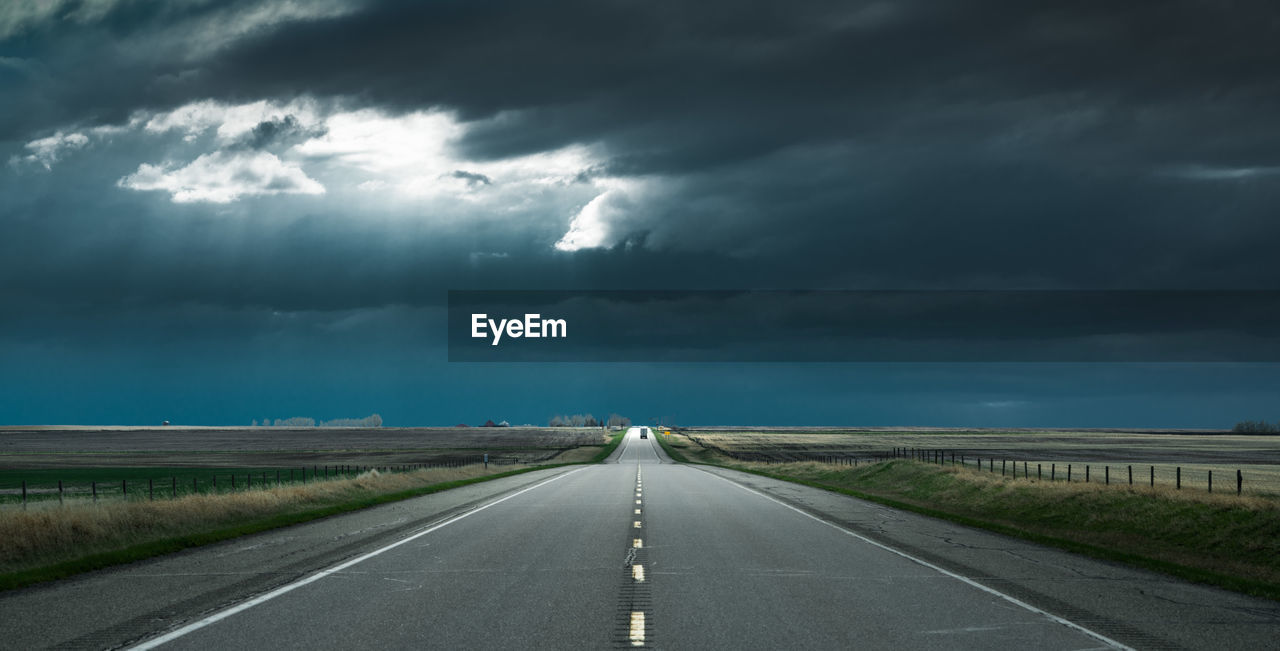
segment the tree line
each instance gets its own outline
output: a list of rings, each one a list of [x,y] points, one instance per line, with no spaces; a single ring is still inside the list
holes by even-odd
[[[1275,434],[1280,433],[1280,422],[1273,424],[1263,421],[1243,421],[1236,424],[1232,429],[1233,433],[1256,434]]]
[[[295,417],[284,419],[263,419],[260,424],[256,419],[252,421],[251,427],[337,427],[368,428],[382,427],[382,417],[376,413],[363,418],[344,418],[322,421],[317,425],[315,418],[305,417]]]
[[[554,427],[599,427],[603,426],[616,427],[628,427],[631,423],[630,419],[615,413],[610,414],[606,420],[602,421],[596,418],[590,413],[584,414],[560,415],[551,416],[547,425]]]

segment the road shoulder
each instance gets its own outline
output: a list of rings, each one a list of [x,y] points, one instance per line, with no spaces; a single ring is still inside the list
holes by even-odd
[[[1280,636],[1280,603],[1183,581],[1172,577],[1088,557],[802,485],[712,466],[690,466],[780,501],[837,526],[977,582],[992,589],[1137,648],[1264,648]]]
[[[284,528],[263,532],[156,558],[0,594],[0,611],[6,623],[5,646],[12,648],[45,648],[55,646],[82,648],[113,648],[179,625],[263,593],[393,541],[425,527],[578,467],[568,466],[535,471],[479,483]]]

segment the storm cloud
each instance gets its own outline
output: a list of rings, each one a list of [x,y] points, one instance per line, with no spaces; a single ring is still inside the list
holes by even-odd
[[[449,289],[1278,289],[1280,172],[1280,50],[1274,43],[1280,9],[1265,0],[1118,3],[912,0],[845,2],[416,2],[405,0],[254,0],[162,2],[60,0],[0,6],[0,269],[0,303],[23,306],[25,316],[0,319],[0,342],[26,347],[70,314],[106,320],[140,309],[158,316],[261,313],[232,329],[251,337],[277,312],[335,321],[365,310],[389,322],[411,312],[437,350],[445,337],[438,312]]]

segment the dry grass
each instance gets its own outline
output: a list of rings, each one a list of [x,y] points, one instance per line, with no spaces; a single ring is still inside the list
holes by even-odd
[[[1249,491],[1248,469],[1244,496],[1234,494],[1234,471],[1229,491],[1208,491],[1187,487],[1188,480],[1203,481],[1205,468],[1183,466],[1184,489],[1178,491],[1172,484],[1172,465],[1166,478],[1157,464],[1157,486],[1147,485],[1149,467],[1135,468],[1135,486],[1128,486],[1127,473],[1112,472],[1113,484],[1104,486],[1100,472],[1091,483],[1083,483],[1083,468],[1074,469],[1072,483],[1065,482],[1065,464],[1059,463],[1059,481],[1049,481],[1049,464],[1044,464],[1044,481],[1035,480],[1035,462],[1029,463],[1032,479],[1000,475],[998,460],[995,472],[968,467],[900,460],[849,466],[810,461],[775,463],[737,461],[683,437],[671,436],[668,450],[692,460],[765,474],[962,522],[1111,560],[1121,561],[1187,578],[1280,600],[1280,495]]]
[[[70,500],[62,507],[50,501],[24,510],[14,506],[0,509],[0,575],[164,539],[210,532],[248,522],[316,509],[352,501],[513,470],[512,466],[484,468],[478,465],[459,468],[441,468],[386,474],[370,471],[350,479],[340,479],[229,493],[192,495],[175,499],[148,501],[105,500],[96,503],[85,499]]]
[[[1015,432],[867,432],[834,430],[829,432],[727,431],[691,431],[696,440],[674,434],[668,442],[674,446],[685,443],[694,460],[727,460],[713,454],[714,449],[771,457],[778,462],[815,455],[864,458],[887,454],[894,448],[938,449],[964,456],[969,464],[995,457],[997,474],[1002,459],[1017,463],[1020,477],[1023,463],[1027,463],[1033,478],[1040,462],[1045,480],[1049,479],[1051,464],[1056,464],[1060,481],[1065,479],[1068,464],[1072,465],[1072,481],[1084,481],[1086,465],[1091,469],[1091,482],[1103,482],[1105,467],[1110,466],[1112,483],[1128,482],[1127,467],[1133,465],[1134,483],[1147,485],[1151,466],[1155,466],[1157,484],[1175,485],[1177,467],[1181,467],[1184,490],[1208,491],[1208,471],[1213,470],[1214,492],[1235,492],[1236,470],[1243,471],[1245,494],[1267,493],[1280,496],[1280,438],[1260,436],[1037,431]]]

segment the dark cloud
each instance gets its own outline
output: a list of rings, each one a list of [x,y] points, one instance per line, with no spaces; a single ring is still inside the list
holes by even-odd
[[[281,119],[264,121],[255,126],[242,142],[244,146],[253,149],[263,149],[293,145],[311,138],[323,136],[325,132],[322,128],[309,128],[303,125],[293,115],[287,115]]]
[[[95,343],[88,324],[126,313],[143,315],[109,332],[122,337],[189,331],[197,343],[222,330],[246,337],[275,331],[282,342],[362,312],[382,314],[406,334],[423,323],[395,312],[440,305],[448,288],[694,289],[749,288],[1257,288],[1280,288],[1275,210],[1280,200],[1280,49],[1273,44],[1280,8],[1266,0],[1145,2],[891,1],[785,3],[566,1],[552,3],[376,1],[341,3],[228,2],[106,3],[101,13],[75,13],[78,2],[53,17],[0,32],[0,145],[0,239],[0,302],[24,308],[0,319],[0,340],[35,341],[50,323],[70,324],[66,337]],[[482,163],[583,143],[597,153],[574,187],[599,187],[603,246],[564,253],[553,249],[583,205],[551,202],[532,190],[508,211],[409,202],[392,211],[342,189],[345,173],[324,167],[340,153],[280,163],[300,166],[327,194],[271,195],[296,187],[249,164],[323,133],[294,116],[273,117],[228,143],[212,133],[93,131],[94,126],[128,124],[131,116],[210,99],[227,104],[312,99],[321,110],[375,108],[386,114],[439,109],[464,121],[457,161],[432,179],[496,195],[508,187]],[[148,164],[173,174],[206,153],[209,161],[242,160],[238,180],[259,188],[225,204],[173,203],[173,192],[135,192],[118,183]],[[273,313],[313,315],[305,325],[278,325]],[[263,22],[249,21],[288,11],[309,13]]]
[[[451,177],[464,180],[469,186],[474,187],[492,184],[492,179],[484,174],[469,172],[462,170],[456,170],[451,173]]]

